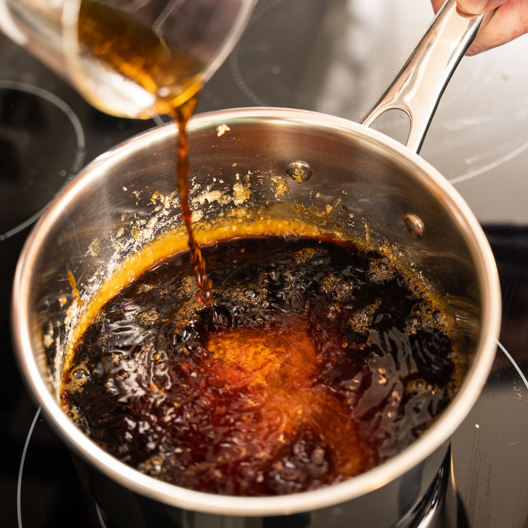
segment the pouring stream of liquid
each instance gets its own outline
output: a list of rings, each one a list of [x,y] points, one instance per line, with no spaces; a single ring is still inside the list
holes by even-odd
[[[182,219],[186,227],[188,234],[188,243],[191,254],[191,263],[196,276],[197,298],[203,305],[210,306],[212,297],[211,291],[212,282],[208,276],[206,270],[206,266],[200,249],[197,243],[192,225],[192,215],[189,203],[189,183],[188,178],[189,174],[188,143],[186,128],[188,122],[193,113],[197,103],[197,95],[195,95],[183,104],[172,108],[171,116],[176,122],[178,127],[177,146],[177,187],[180,197],[182,213]]]

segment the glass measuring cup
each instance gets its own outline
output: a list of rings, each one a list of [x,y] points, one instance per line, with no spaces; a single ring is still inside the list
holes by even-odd
[[[0,29],[15,42],[25,48],[69,82],[96,108],[113,115],[134,118],[150,118],[184,102],[194,95],[214,73],[235,45],[249,18],[257,0],[0,0]]]

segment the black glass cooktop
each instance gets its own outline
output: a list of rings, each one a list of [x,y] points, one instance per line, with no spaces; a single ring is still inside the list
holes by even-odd
[[[468,202],[483,225],[498,263],[503,299],[502,330],[493,369],[476,406],[452,438],[451,447],[457,514],[451,521],[452,526],[528,528],[528,328],[528,208],[526,204],[528,155],[528,67],[522,59],[528,51],[528,40],[521,39],[505,47],[462,62],[444,96],[421,154],[452,182]],[[90,528],[100,526],[100,517],[77,474],[65,445],[50,428],[25,390],[11,350],[9,308],[12,280],[18,256],[32,225],[61,187],[92,159],[125,139],[162,122],[125,120],[109,117],[93,109],[65,83],[0,34],[0,336],[3,356],[0,372],[0,507],[2,527],[32,528],[73,526]],[[378,96],[433,15],[428,0],[261,0],[238,46],[203,91],[198,112],[241,106],[282,106],[315,110],[357,121]],[[399,139],[405,126],[400,116],[378,122],[375,127]]]

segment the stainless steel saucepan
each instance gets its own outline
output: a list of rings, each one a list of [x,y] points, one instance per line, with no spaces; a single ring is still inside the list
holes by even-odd
[[[480,225],[461,197],[437,171],[417,155],[436,104],[450,76],[477,31],[482,17],[467,17],[457,12],[454,0],[448,0],[381,99],[361,125],[338,118],[306,111],[260,108],[228,110],[196,116],[189,125],[195,215],[203,222],[221,218],[229,223],[229,211],[265,207],[290,219],[307,214],[303,205],[318,212],[322,224],[334,225],[372,246],[389,248],[443,297],[459,328],[467,367],[459,394],[429,430],[405,451],[371,471],[331,487],[287,496],[251,498],[213,495],[182,489],[146,476],[108,455],[79,430],[58,405],[57,390],[67,342],[84,308],[75,304],[67,278],[69,270],[76,279],[85,306],[125,259],[163,233],[180,225],[178,201],[174,195],[175,126],[167,125],[137,136],[92,162],[58,196],[31,232],[20,258],[13,289],[13,332],[20,365],[31,391],[50,422],[69,445],[102,510],[122,528],[159,526],[202,527],[334,526],[388,528],[413,511],[434,480],[448,450],[449,439],[474,404],[486,380],[494,356],[500,323],[500,291],[494,260]],[[365,126],[388,108],[402,108],[411,118],[411,133],[406,147]],[[290,177],[296,170],[299,181]]]

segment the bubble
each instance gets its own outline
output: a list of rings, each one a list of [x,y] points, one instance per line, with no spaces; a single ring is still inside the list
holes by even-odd
[[[353,315],[352,320],[356,323],[360,325],[368,325],[372,323],[373,319],[373,315],[371,311],[369,310],[360,310]]]
[[[312,452],[311,459],[312,462],[317,465],[320,465],[324,463],[324,458],[325,452],[322,448],[318,447]]]
[[[155,308],[150,308],[137,315],[137,321],[140,325],[150,327],[154,326],[159,316],[158,310]]]
[[[76,380],[82,380],[87,378],[89,374],[88,373],[84,368],[80,367],[79,367],[72,372],[72,377]]]
[[[210,304],[211,300],[211,292],[209,288],[201,288],[198,292],[197,294],[198,300],[201,304],[206,305],[206,306]]]
[[[442,320],[442,316],[440,311],[439,310],[435,310],[432,314],[432,318],[435,323],[440,323]]]
[[[185,314],[185,318],[189,320],[193,318],[193,317],[197,315],[197,309],[195,308],[190,308]]]
[[[420,317],[412,316],[410,317],[409,317],[407,322],[408,322],[409,327],[416,330],[420,329],[422,326],[422,320]]]

